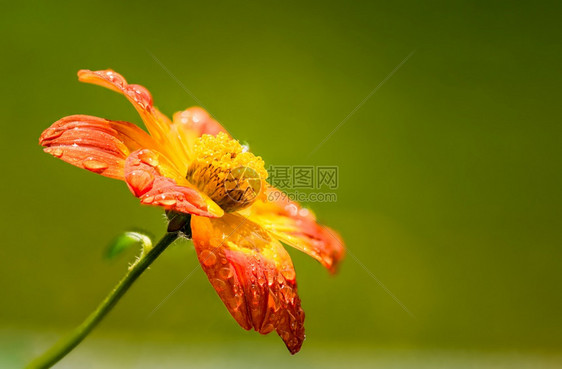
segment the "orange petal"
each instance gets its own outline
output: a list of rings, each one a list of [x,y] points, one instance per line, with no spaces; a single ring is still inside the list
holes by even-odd
[[[105,176],[124,180],[123,171],[125,159],[130,152],[141,147],[154,147],[155,143],[149,135],[138,127],[131,123],[112,121],[96,117],[84,115],[76,115],[63,118],[56,122],[43,132],[38,143],[45,147],[45,151],[71,164]]]
[[[245,330],[254,329],[264,335],[276,330],[292,354],[298,352],[304,340],[304,315],[297,292],[295,273],[290,257],[282,245],[258,225],[240,215],[227,213],[221,218],[212,219],[193,216],[191,220],[193,240],[200,262],[211,283],[234,318]]]
[[[173,117],[173,124],[180,126],[184,130],[192,132],[198,137],[203,134],[207,134],[215,136],[221,132],[228,133],[220,123],[211,117],[205,109],[198,107],[192,107],[182,111],[175,113]]]
[[[111,69],[98,71],[82,70],[78,72],[79,81],[94,84],[107,88],[122,94],[130,101],[138,112],[151,135],[161,146],[161,150],[172,159],[178,168],[184,171],[187,169],[187,153],[180,140],[174,132],[171,132],[171,121],[154,106],[152,97],[149,91],[143,86],[134,84],[128,84],[124,77]]]
[[[337,232],[318,223],[312,211],[303,208],[297,203],[290,200],[286,194],[279,190],[270,187],[267,192],[268,201],[257,201],[249,210],[249,218],[270,232],[279,240],[304,252],[318,260],[332,273],[336,273],[339,262],[343,259],[345,252],[344,243]]]
[[[191,186],[168,160],[165,156],[154,150],[142,149],[134,152],[126,159],[124,172],[126,181],[132,193],[141,200],[142,204],[160,206],[168,210],[173,210],[179,212],[199,215],[207,217],[219,217],[224,214],[223,210],[207,196]]]

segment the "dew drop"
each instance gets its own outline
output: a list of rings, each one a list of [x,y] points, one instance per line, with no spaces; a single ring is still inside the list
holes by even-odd
[[[296,275],[294,269],[290,268],[286,268],[282,271],[283,277],[284,275],[285,280],[294,281],[296,277]]]
[[[215,264],[217,260],[217,259],[216,255],[212,252],[208,250],[203,250],[200,255],[201,262],[206,266],[209,267]]]
[[[177,200],[173,198],[171,198],[161,197],[163,198],[158,201],[159,203],[160,204],[164,206],[172,206],[176,204],[177,202]]]
[[[128,87],[128,91],[132,92],[133,94],[132,96],[135,101],[145,109],[149,108],[150,105],[152,105],[152,97],[148,90],[142,86],[134,84],[130,84]]]
[[[299,216],[303,217],[307,217],[310,213],[309,209],[303,208],[299,210]]]
[[[49,128],[44,134],[44,139],[53,140],[56,138],[60,137],[63,133],[64,131],[51,128]]]
[[[268,284],[270,287],[274,284],[275,280],[274,278],[274,274],[272,273],[267,273],[266,275]]]
[[[270,322],[269,324],[265,325],[260,331],[260,333],[265,334],[269,333],[269,332],[273,331],[274,327]]]
[[[233,276],[233,272],[231,268],[229,267],[224,267],[220,269],[219,272],[220,277],[224,279],[228,279],[232,277]]]
[[[154,202],[154,196],[148,196],[144,198],[141,201],[146,204],[150,204]]]
[[[298,209],[296,205],[297,204],[290,204],[286,206],[285,209],[289,212],[290,216],[295,217],[298,215]]]
[[[126,179],[127,183],[134,189],[137,194],[143,194],[147,192],[152,186],[154,178],[149,172],[140,170],[136,170],[127,174]]]
[[[236,308],[240,307],[243,303],[244,302],[244,298],[242,294],[237,293],[237,294],[234,295],[233,299],[232,299]]]
[[[103,162],[92,159],[88,159],[84,160],[82,164],[83,164],[84,168],[94,172],[101,172],[108,168],[108,164],[107,164]]]
[[[52,155],[58,158],[62,157],[63,153],[63,150],[59,148],[56,148],[51,151],[51,153]]]
[[[227,289],[227,285],[223,280],[216,278],[211,281],[211,282],[214,288],[219,292],[225,291]]]
[[[146,150],[145,150],[138,154],[139,159],[144,163],[150,166],[154,167],[158,166],[159,163],[158,159],[155,154],[150,151]]]

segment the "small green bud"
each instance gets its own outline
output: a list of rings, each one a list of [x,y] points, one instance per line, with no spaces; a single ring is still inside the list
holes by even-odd
[[[118,236],[108,245],[107,250],[105,256],[108,259],[112,259],[126,250],[134,246],[142,246],[142,254],[147,253],[152,247],[152,242],[149,236],[138,232],[125,232]]]

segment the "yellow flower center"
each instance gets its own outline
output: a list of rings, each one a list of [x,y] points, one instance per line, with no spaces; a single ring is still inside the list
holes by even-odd
[[[193,150],[195,159],[189,165],[186,178],[200,190],[206,194],[226,212],[234,212],[245,208],[252,204],[259,196],[264,194],[268,174],[264,166],[264,161],[251,153],[236,140],[222,132],[215,136],[205,134],[196,140]]]

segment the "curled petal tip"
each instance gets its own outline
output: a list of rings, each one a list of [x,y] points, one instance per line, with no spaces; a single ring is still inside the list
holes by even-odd
[[[107,88],[114,91],[119,92],[128,85],[124,77],[118,73],[110,69],[102,70],[98,71],[94,71],[86,69],[82,69],[77,72],[78,79],[80,82],[96,84]]]
[[[80,69],[77,73],[78,78],[80,79],[84,77],[86,75],[90,73],[92,73],[92,71],[88,69]]]

